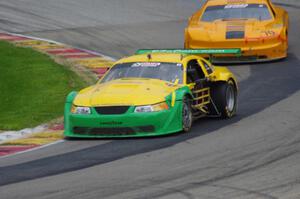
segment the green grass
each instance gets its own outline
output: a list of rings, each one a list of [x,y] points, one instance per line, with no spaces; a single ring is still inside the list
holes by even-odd
[[[57,64],[48,56],[28,48],[15,47],[14,45],[6,42],[0,42],[0,130],[17,130],[29,127],[33,127],[56,118],[63,115],[64,100],[67,94],[73,90],[78,90],[87,85],[75,73],[64,66]]]

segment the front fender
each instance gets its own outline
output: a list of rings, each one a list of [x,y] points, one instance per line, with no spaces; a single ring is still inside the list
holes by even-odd
[[[167,102],[169,106],[173,107],[176,101],[182,101],[183,99],[186,95],[192,98],[193,98],[193,95],[189,87],[188,86],[184,86],[177,89],[177,90],[173,92],[169,95],[166,98],[166,102]]]
[[[70,92],[66,98],[66,103],[72,103],[78,93],[78,92],[73,91],[71,92]]]
[[[70,112],[72,105],[73,101],[78,93],[79,92],[72,91],[71,94],[70,92],[66,98],[66,100],[64,108],[64,126],[65,132],[69,132],[69,118]]]

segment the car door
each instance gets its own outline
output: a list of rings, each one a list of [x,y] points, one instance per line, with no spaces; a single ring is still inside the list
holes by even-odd
[[[193,108],[201,111],[207,114],[207,110],[206,105],[210,103],[210,88],[208,87],[207,76],[208,74],[203,65],[200,61],[202,60],[193,59],[188,62],[187,67],[187,84],[190,85],[191,91],[192,89],[194,99],[193,100]]]

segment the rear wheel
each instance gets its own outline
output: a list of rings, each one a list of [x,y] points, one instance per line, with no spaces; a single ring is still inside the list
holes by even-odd
[[[222,118],[229,118],[233,117],[236,113],[237,105],[237,90],[232,80],[228,80],[230,81],[223,83],[219,83],[212,88],[211,95],[212,99]]]
[[[187,97],[184,97],[183,101],[182,110],[182,123],[183,131],[186,132],[190,131],[190,130],[192,126],[193,120],[191,104],[191,100]]]

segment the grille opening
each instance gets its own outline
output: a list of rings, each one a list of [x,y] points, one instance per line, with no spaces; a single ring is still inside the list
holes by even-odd
[[[229,31],[227,32],[226,33],[226,39],[243,39],[245,36],[245,32],[243,31]]]
[[[123,114],[127,112],[130,107],[131,106],[110,106],[106,107],[95,107],[96,112],[99,114],[109,115],[110,114]]]
[[[140,133],[151,133],[155,131],[155,127],[151,125],[147,125],[149,126],[128,127],[107,127],[103,128],[97,127],[99,128],[80,127],[74,127],[73,129],[73,133],[80,135],[89,135],[102,136],[100,135],[106,136],[110,136],[114,135],[118,136],[125,135],[135,135],[139,132]]]
[[[154,126],[150,125],[148,126],[143,126],[137,127],[139,132],[143,132],[148,133],[156,131],[155,130]]]
[[[135,134],[135,133],[134,129],[126,127],[112,128],[93,128],[79,127],[75,127],[74,126],[73,131],[75,134],[84,135],[131,135]]]

